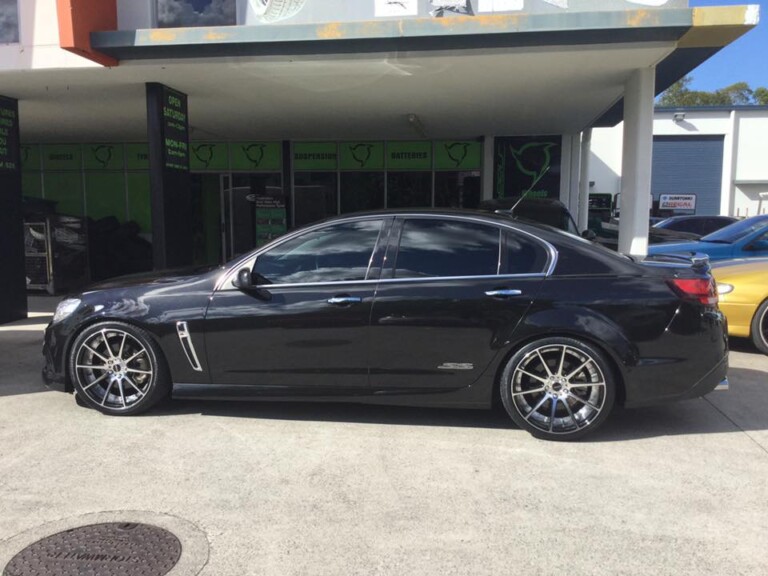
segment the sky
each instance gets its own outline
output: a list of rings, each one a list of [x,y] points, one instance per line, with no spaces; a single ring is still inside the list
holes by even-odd
[[[713,91],[741,81],[747,82],[753,89],[761,86],[768,87],[768,0],[689,0],[690,7],[756,4],[760,4],[760,22],[755,28],[723,49],[692,72],[693,81],[690,87],[694,90]]]

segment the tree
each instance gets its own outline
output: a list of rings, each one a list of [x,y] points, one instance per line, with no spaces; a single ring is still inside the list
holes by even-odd
[[[690,85],[693,80],[692,76],[688,75],[679,80],[662,93],[658,100],[657,105],[665,107],[727,106],[748,105],[756,104],[768,105],[768,88],[760,87],[754,90],[745,82],[738,82],[726,87],[711,92],[691,90]]]
[[[756,88],[753,93],[753,96],[756,104],[761,105],[768,106],[768,88],[762,87]]]

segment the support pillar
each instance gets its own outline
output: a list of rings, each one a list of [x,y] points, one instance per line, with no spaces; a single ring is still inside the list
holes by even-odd
[[[619,252],[640,257],[647,255],[650,210],[653,139],[653,123],[655,80],[655,69],[651,67],[634,71],[625,85],[624,104],[624,123],[620,218],[619,231]]]
[[[25,267],[20,148],[18,103],[15,99],[0,97],[0,269],[2,276],[0,283],[0,324],[27,317],[26,272]]]
[[[482,177],[482,200],[489,200],[493,199],[494,187],[495,155],[495,137],[487,135],[483,139],[483,154]]]
[[[194,256],[189,161],[189,136],[186,95],[159,83],[149,83],[146,85],[152,219],[153,264],[155,269],[175,268],[192,265]]]
[[[589,174],[591,147],[592,129],[588,128],[582,132],[581,147],[581,160],[578,203],[577,224],[580,232],[586,230],[588,226],[589,200]]]

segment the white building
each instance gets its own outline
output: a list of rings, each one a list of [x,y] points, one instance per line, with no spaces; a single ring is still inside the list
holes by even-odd
[[[715,214],[745,217],[768,212],[768,106],[739,106],[735,107],[661,108],[655,110],[653,128],[654,137],[652,195],[657,202],[662,194],[696,194],[696,214]],[[619,194],[621,190],[623,123],[611,128],[597,128],[593,130],[589,176],[591,193]]]

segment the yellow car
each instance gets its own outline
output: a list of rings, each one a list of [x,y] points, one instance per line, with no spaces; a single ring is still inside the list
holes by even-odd
[[[720,308],[727,318],[729,336],[749,337],[761,352],[768,354],[768,258],[751,258],[716,262],[712,264],[712,273],[717,283]]]

